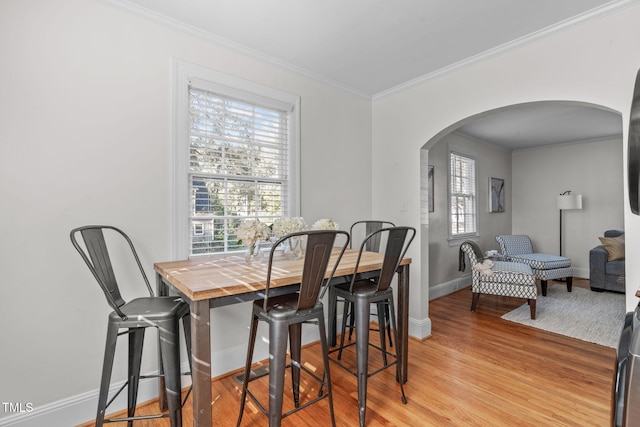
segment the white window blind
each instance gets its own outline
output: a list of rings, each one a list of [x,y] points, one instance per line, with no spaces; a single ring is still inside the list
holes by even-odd
[[[477,233],[476,202],[476,170],[475,172],[476,161],[474,158],[450,151],[450,231],[451,237],[462,237],[465,235],[471,235]]]
[[[290,187],[289,166],[289,111],[279,109],[221,95],[208,90],[190,85],[188,93],[189,103],[189,159],[188,180],[191,198],[190,207],[191,255],[225,252],[243,249],[236,235],[236,228],[245,219],[257,219],[269,223],[287,213]]]

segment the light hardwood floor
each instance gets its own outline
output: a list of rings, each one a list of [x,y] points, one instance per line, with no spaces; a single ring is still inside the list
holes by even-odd
[[[432,336],[423,341],[411,340],[409,344],[409,380],[405,387],[409,404],[401,404],[399,387],[391,370],[387,370],[369,379],[367,426],[610,426],[610,407],[615,358],[614,349],[527,327],[503,320],[499,316],[523,304],[524,300],[482,295],[476,312],[470,312],[471,292],[468,288],[429,302],[429,313],[432,323]],[[337,426],[358,426],[356,378],[332,363],[331,370]],[[239,408],[239,385],[233,375],[212,381],[214,426],[235,426]],[[283,426],[306,426],[329,425],[327,399],[283,420]],[[268,426],[266,417],[248,403],[241,426]],[[321,367],[319,344],[313,344],[303,350],[303,358],[308,365]],[[133,423],[139,427],[169,426],[168,419]],[[267,402],[266,378],[264,384],[252,382],[252,388]],[[184,411],[184,426],[192,426],[190,400]],[[157,411],[157,404],[153,402],[140,408],[139,414]],[[588,287],[588,280],[574,279],[574,286]],[[318,391],[314,385],[304,390],[312,395]],[[565,286],[550,281],[549,286]]]

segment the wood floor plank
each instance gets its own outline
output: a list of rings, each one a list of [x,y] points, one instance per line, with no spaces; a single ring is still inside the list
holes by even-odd
[[[399,386],[395,381],[395,373],[387,370],[369,379],[369,394],[367,406],[367,426],[610,426],[615,349],[532,328],[503,320],[500,316],[521,305],[523,300],[485,295],[481,296],[476,312],[470,312],[471,292],[468,288],[429,302],[432,336],[423,341],[411,340],[409,344],[409,381],[405,387],[408,405],[401,404]],[[358,426],[356,378],[332,363],[331,370],[337,426]],[[212,381],[214,426],[235,426],[238,414],[240,386],[231,375]],[[283,420],[283,426],[306,426],[329,425],[328,406],[325,400]],[[252,405],[248,405],[241,426],[267,426],[267,419]],[[321,367],[319,344],[312,344],[303,349],[303,359],[311,365]],[[138,422],[139,427],[169,427],[169,419]],[[192,427],[192,413],[189,400],[184,412],[184,427]],[[264,385],[256,384],[255,392],[268,402],[266,380]],[[151,413],[157,410],[157,404],[153,402],[140,408],[138,413]],[[317,386],[304,382],[304,394],[315,395]],[[574,278],[574,286],[588,287],[588,281]],[[345,360],[353,356],[353,349],[345,353]],[[560,283],[550,282],[550,286],[565,286]],[[376,358],[376,352],[371,351],[372,360]]]

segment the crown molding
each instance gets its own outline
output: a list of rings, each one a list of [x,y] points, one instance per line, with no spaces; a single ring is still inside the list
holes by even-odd
[[[305,76],[313,79],[321,83],[326,84],[351,93],[358,96],[371,100],[371,95],[354,89],[324,76],[309,70],[278,59],[224,38],[218,36],[164,15],[132,3],[126,0],[99,0],[117,8],[172,28],[198,38],[224,47],[228,49],[271,64]]]
[[[504,52],[514,49],[523,45],[547,36],[585,23],[619,11],[635,4],[640,3],[640,0],[615,0],[596,8],[524,36],[465,59],[391,88],[373,95],[371,99],[376,100],[408,89],[447,73]]]
[[[310,78],[319,82],[370,100],[376,100],[411,88],[442,75],[515,48],[549,35],[602,17],[639,3],[640,0],[615,0],[608,3],[545,28],[452,64],[380,92],[372,95],[359,91],[319,74],[309,70],[278,59],[234,42],[212,34],[195,27],[132,3],[126,0],[100,0],[100,1],[131,13],[173,28],[177,30],[257,59]]]

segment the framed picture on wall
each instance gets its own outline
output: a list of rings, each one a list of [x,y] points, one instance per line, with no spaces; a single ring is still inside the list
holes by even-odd
[[[428,212],[434,212],[434,166],[430,165],[428,167]]]
[[[504,179],[497,178],[491,177],[489,180],[489,188],[490,212],[505,212],[505,198]]]

